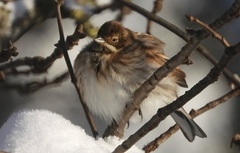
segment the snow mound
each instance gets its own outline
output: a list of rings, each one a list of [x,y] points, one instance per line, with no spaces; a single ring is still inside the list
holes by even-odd
[[[114,137],[110,137],[105,141],[101,138],[97,141],[93,138],[87,135],[84,130],[80,127],[72,124],[69,120],[67,120],[60,115],[46,110],[25,110],[17,113],[14,113],[2,127],[0,130],[0,150],[9,152],[14,153],[74,153],[109,153],[114,150],[115,147],[123,141],[118,138]],[[131,153],[138,153],[142,151],[136,147],[131,147],[133,148],[127,152]]]

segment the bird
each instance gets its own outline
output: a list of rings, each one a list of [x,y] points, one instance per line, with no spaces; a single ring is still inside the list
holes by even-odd
[[[78,86],[80,89],[80,93],[84,101],[92,113],[104,119],[109,124],[114,121],[120,120],[121,114],[126,106],[133,98],[133,92],[137,89],[160,67],[165,64],[168,60],[164,53],[164,49],[165,43],[153,35],[133,31],[125,27],[118,21],[111,20],[104,23],[99,30],[96,37],[84,47],[77,56],[74,62],[74,70]],[[178,67],[177,67],[158,83],[155,88],[149,93],[147,98],[140,104],[140,109],[143,119],[146,120],[150,119],[154,115],[155,115],[158,109],[167,105],[176,100],[178,86],[183,87],[188,87],[185,79],[187,75]],[[200,128],[186,111],[182,108],[181,108],[170,114],[173,119],[178,125],[183,134],[190,143],[198,136],[202,138],[207,137],[204,131]],[[134,123],[139,122],[141,118],[137,110],[128,121]]]

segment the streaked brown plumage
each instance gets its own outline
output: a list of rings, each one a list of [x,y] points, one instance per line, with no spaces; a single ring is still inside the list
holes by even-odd
[[[74,66],[76,77],[81,90],[81,94],[86,103],[91,111],[105,119],[109,123],[113,120],[118,120],[126,104],[131,101],[132,96],[135,90],[147,79],[154,73],[156,69],[163,65],[168,59],[163,52],[164,43],[152,35],[134,32],[122,26],[119,22],[113,21],[109,21],[102,25],[99,30],[97,38],[89,44],[80,52],[75,61]],[[177,97],[177,86],[187,87],[187,84],[185,80],[185,73],[177,67],[161,81],[142,103],[140,107],[143,115],[143,119],[150,119],[151,116],[155,114],[158,109],[174,101]],[[206,137],[206,135],[203,131],[191,118],[182,108],[171,114],[174,120],[177,122],[186,138],[190,141],[194,140],[195,135],[202,137]],[[140,118],[137,111],[130,119],[130,122],[137,122]]]

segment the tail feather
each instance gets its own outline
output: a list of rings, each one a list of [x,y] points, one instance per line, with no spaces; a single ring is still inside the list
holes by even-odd
[[[207,137],[207,136],[203,130],[192,120],[190,116],[185,113],[184,110],[178,110],[174,112],[171,115],[172,117],[179,126],[184,135],[187,139],[188,141],[192,142],[194,140],[195,136],[198,136],[202,138]]]

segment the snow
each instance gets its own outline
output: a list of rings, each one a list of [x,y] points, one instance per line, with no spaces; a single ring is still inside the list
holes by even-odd
[[[87,135],[81,127],[74,125],[68,120],[64,118],[60,115],[46,110],[24,110],[13,114],[3,126],[0,130],[0,150],[15,153],[67,153],[65,152],[72,153],[95,153],[96,151],[99,153],[110,153],[118,145],[123,141],[116,137],[110,137],[105,140],[101,138],[97,140]],[[134,146],[127,153],[141,153],[141,150]]]

